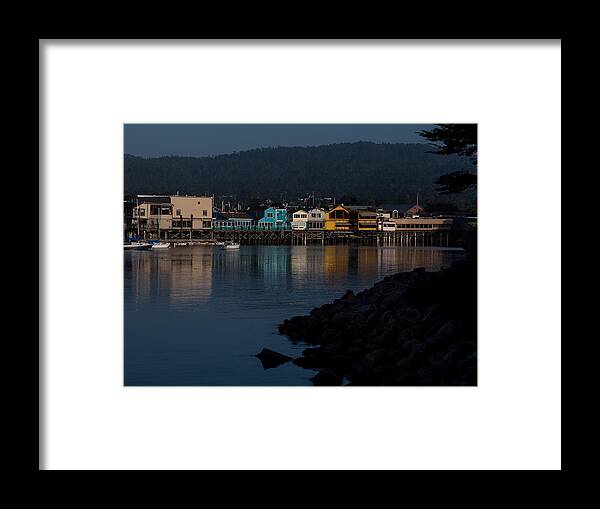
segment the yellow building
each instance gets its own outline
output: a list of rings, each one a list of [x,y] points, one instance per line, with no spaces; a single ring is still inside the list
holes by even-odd
[[[351,216],[351,211],[343,205],[338,205],[326,213],[325,224],[325,230],[342,231],[348,231],[352,229]]]
[[[329,211],[326,216],[325,225],[325,230],[344,231],[377,231],[378,220],[376,212],[365,206],[350,206],[338,205]]]

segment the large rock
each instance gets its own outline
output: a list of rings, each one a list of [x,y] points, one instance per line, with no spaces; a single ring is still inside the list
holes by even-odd
[[[357,306],[355,306],[353,311],[362,315],[367,315],[373,311],[374,310],[374,306],[368,303],[364,303]]]
[[[341,298],[341,300],[346,301],[344,302],[350,303],[354,301],[355,300],[355,296],[352,290],[347,290]]]
[[[263,348],[261,352],[255,356],[261,361],[264,370],[276,367],[292,360],[292,358],[288,356],[272,350],[265,348]]]
[[[436,336],[445,337],[452,337],[457,334],[458,328],[455,320],[450,320],[442,325],[437,332]]]
[[[365,359],[368,365],[373,368],[385,364],[389,361],[390,355],[390,351],[385,349],[377,349],[365,355]]]
[[[413,324],[417,322],[421,319],[421,314],[417,308],[413,306],[405,307],[399,315],[399,318]]]

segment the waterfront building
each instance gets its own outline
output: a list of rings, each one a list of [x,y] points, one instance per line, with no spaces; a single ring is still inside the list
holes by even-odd
[[[172,225],[172,229],[183,228],[188,228],[193,230],[208,229],[212,229],[213,198],[204,196],[171,196],[171,205],[173,214]]]
[[[307,229],[312,230],[319,230],[325,228],[326,212],[324,209],[318,208],[313,208],[308,211]]]
[[[394,222],[396,226],[396,231],[449,231],[452,227],[453,223],[453,219],[449,218],[398,218],[396,219],[390,219],[390,222]]]
[[[166,195],[136,195],[133,199],[135,204],[131,209],[132,216],[131,223],[131,227],[141,234],[150,231],[155,232],[166,231],[171,227],[172,215],[170,196]]]
[[[350,219],[351,213],[349,209],[343,205],[339,205],[334,207],[326,213],[325,226],[325,230],[342,231],[348,231],[352,229],[351,218]]]
[[[299,209],[292,214],[292,219],[291,226],[292,230],[306,230],[308,221],[308,214],[304,209]]]
[[[360,231],[376,231],[377,229],[378,217],[377,212],[368,206],[346,206],[350,211],[350,218],[353,228],[354,229]]]
[[[378,229],[379,231],[388,232],[392,232],[396,231],[396,223],[392,220],[386,219],[382,219],[378,224]]]
[[[248,230],[253,229],[253,218],[248,214],[242,211],[226,212],[222,212],[215,209],[213,221],[213,229],[218,230]]]
[[[424,212],[424,208],[417,204],[407,210],[405,214],[405,217],[412,218],[416,218],[420,217],[423,213]]]
[[[258,222],[259,229],[287,229],[289,226],[287,218],[287,208],[272,207],[265,209],[263,216]]]
[[[417,193],[416,198],[416,204],[411,207],[406,211],[405,216],[406,217],[418,218],[425,210],[419,203],[419,193]]]
[[[212,226],[213,198],[206,196],[135,195],[133,199],[135,206],[131,207],[131,229],[137,232],[138,236],[164,238],[168,237],[171,231],[211,230]]]

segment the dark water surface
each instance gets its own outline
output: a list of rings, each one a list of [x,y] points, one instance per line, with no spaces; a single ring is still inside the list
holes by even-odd
[[[437,248],[353,246],[241,246],[240,250],[229,250],[208,246],[190,246],[154,251],[124,252],[125,340],[125,385],[160,386],[211,385],[312,385],[309,379],[315,372],[300,368],[289,362],[276,368],[265,370],[255,356],[264,346],[296,358],[306,346],[292,344],[287,338],[277,333],[277,325],[293,315],[306,314],[313,308],[338,298],[348,289],[361,291],[387,275],[421,266],[434,271],[463,256],[462,250]]]

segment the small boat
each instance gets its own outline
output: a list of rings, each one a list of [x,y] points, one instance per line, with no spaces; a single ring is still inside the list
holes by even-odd
[[[170,247],[170,244],[165,242],[158,242],[152,244],[152,249],[166,249]]]
[[[132,242],[125,244],[124,245],[124,249],[129,250],[148,250],[152,248],[152,244],[146,242],[138,241],[132,241]]]
[[[240,248],[240,244],[239,243],[231,242],[225,242],[223,246],[224,249],[238,249]]]

